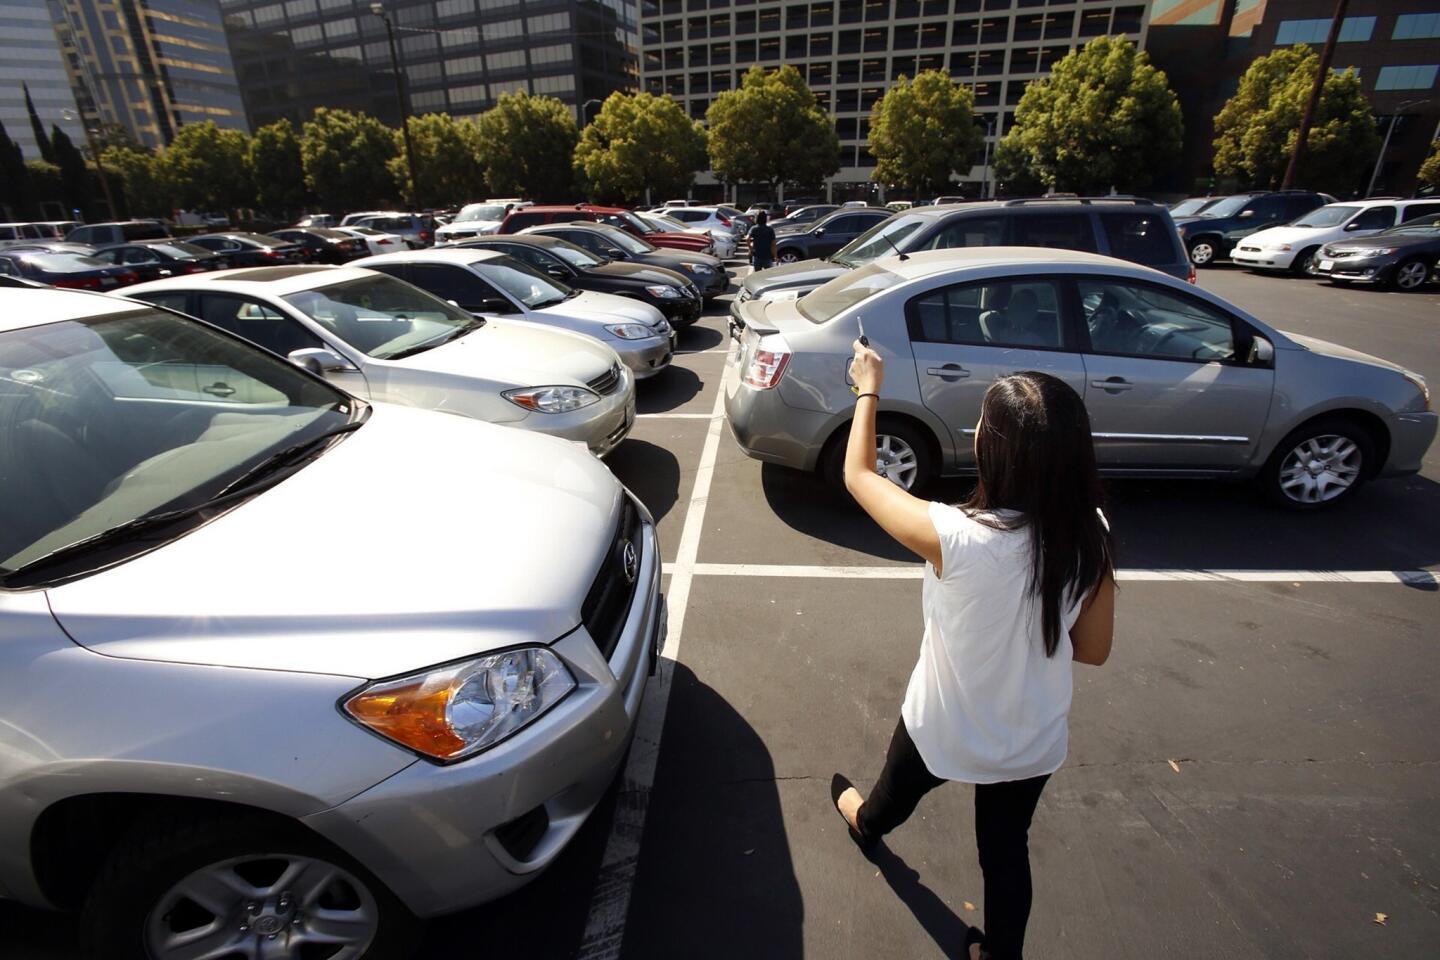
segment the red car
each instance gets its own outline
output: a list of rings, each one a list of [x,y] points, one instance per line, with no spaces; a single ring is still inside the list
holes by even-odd
[[[622,208],[608,207],[589,204],[569,205],[538,205],[510,211],[497,229],[499,234],[511,234],[535,225],[582,221],[597,222],[620,228],[658,247],[705,253],[710,253],[714,244],[703,236],[656,230],[629,211]]]

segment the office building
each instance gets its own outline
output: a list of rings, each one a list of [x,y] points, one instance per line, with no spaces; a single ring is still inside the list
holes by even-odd
[[[183,124],[212,120],[223,128],[248,129],[226,41],[217,0],[48,0],[78,105],[88,122],[121,124],[144,146],[165,146]]]
[[[1122,34],[1143,47],[1148,25],[1148,4],[1131,0],[1088,0],[1084,3],[1037,0],[818,0],[782,3],[747,0],[640,0],[642,90],[674,96],[693,118],[702,118],[715,95],[735,88],[746,70],[755,63],[768,69],[787,64],[797,67],[825,109],[834,115],[841,144],[841,170],[825,186],[832,199],[880,199],[880,190],[869,183],[874,164],[866,148],[870,109],[897,77],[937,68],[973,89],[977,115],[988,127],[993,145],[1013,123],[1015,109],[1028,82],[1046,75],[1056,61],[1096,36]],[[985,170],[977,164],[962,179],[966,192],[977,193]]]
[[[558,98],[582,114],[586,103],[634,86],[636,33],[633,3],[626,0],[387,0],[383,5],[395,28],[400,66],[408,85],[409,110],[415,114],[445,112],[458,117],[475,115],[491,107],[502,93],[523,91]],[[298,125],[320,106],[365,111],[394,126],[400,119],[385,22],[371,10],[370,0],[220,0],[250,123],[257,127],[286,116]]]
[[[26,160],[40,160],[41,153],[35,138],[25,98],[26,87],[47,137],[52,125],[58,125],[75,142],[80,142],[83,132],[59,44],[46,6],[33,0],[0,0],[0,119],[11,140],[19,144]]]

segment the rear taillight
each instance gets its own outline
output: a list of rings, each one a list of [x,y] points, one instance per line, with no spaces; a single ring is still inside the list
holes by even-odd
[[[1197,284],[1197,272],[1193,262],[1189,265],[1187,281],[1192,284]]]
[[[285,255],[275,249],[265,249],[260,251],[260,256],[270,259],[279,259]]]
[[[727,227],[731,225],[730,219],[723,215],[717,215],[717,219],[719,220],[721,224]]]
[[[95,278],[76,278],[72,279],[64,279],[58,280],[52,283],[53,287],[80,289],[99,289],[101,284],[99,280]]]
[[[791,356],[787,342],[779,335],[770,335],[761,339],[749,361],[742,378],[744,383],[757,389],[770,389],[776,386],[783,375]]]
[[[388,238],[381,238],[375,241],[377,244],[383,246],[392,244],[392,240]]]
[[[194,262],[183,265],[183,273],[189,273],[206,272],[211,268],[207,265],[199,262]]]
[[[431,234],[426,231],[421,231],[418,235],[419,240],[423,243],[429,242],[431,238]]]
[[[138,282],[139,278],[137,273],[133,272],[126,272],[116,275],[116,279],[119,284],[124,285],[132,284]]]

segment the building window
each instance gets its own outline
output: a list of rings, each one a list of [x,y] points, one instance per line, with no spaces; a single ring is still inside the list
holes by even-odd
[[[1331,19],[1308,19],[1304,20],[1285,20],[1280,22],[1277,29],[1275,42],[1277,46],[1288,46],[1296,43],[1323,44],[1327,38],[1331,24]],[[1345,17],[1339,34],[1337,42],[1361,42],[1370,40],[1377,18],[1372,17]]]
[[[1435,84],[1437,73],[1440,69],[1440,65],[1416,65],[1412,66],[1388,66],[1380,68],[1375,87],[1376,91],[1393,90],[1423,90],[1432,88]]]
[[[1415,39],[1427,39],[1440,37],[1440,13],[1427,13],[1425,14],[1407,14],[1398,16],[1392,33],[1392,40]]]

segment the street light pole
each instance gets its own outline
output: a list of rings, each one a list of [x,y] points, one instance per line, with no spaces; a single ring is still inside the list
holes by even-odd
[[[592,98],[587,100],[582,104],[581,111],[581,121],[582,127],[588,123],[587,119],[589,107],[593,104],[604,106],[601,100]]]
[[[405,93],[404,78],[400,65],[393,24],[382,2],[371,2],[370,7],[371,13],[381,18],[385,24],[392,67],[395,79],[396,93],[401,119],[401,127],[406,156],[406,162],[411,186],[410,199],[413,208],[418,211],[420,207],[420,188],[414,147],[408,124],[409,116],[408,100]]]
[[[1389,125],[1367,187],[1365,196],[1369,197],[1373,192],[1389,143],[1399,117],[1405,108],[1429,103],[1428,99],[1404,101],[1396,107],[1395,113],[1391,116]]]
[[[989,192],[989,168],[991,144],[991,137],[993,133],[994,118],[987,115],[986,137],[984,147],[984,156],[982,176],[981,199],[986,199]]]

